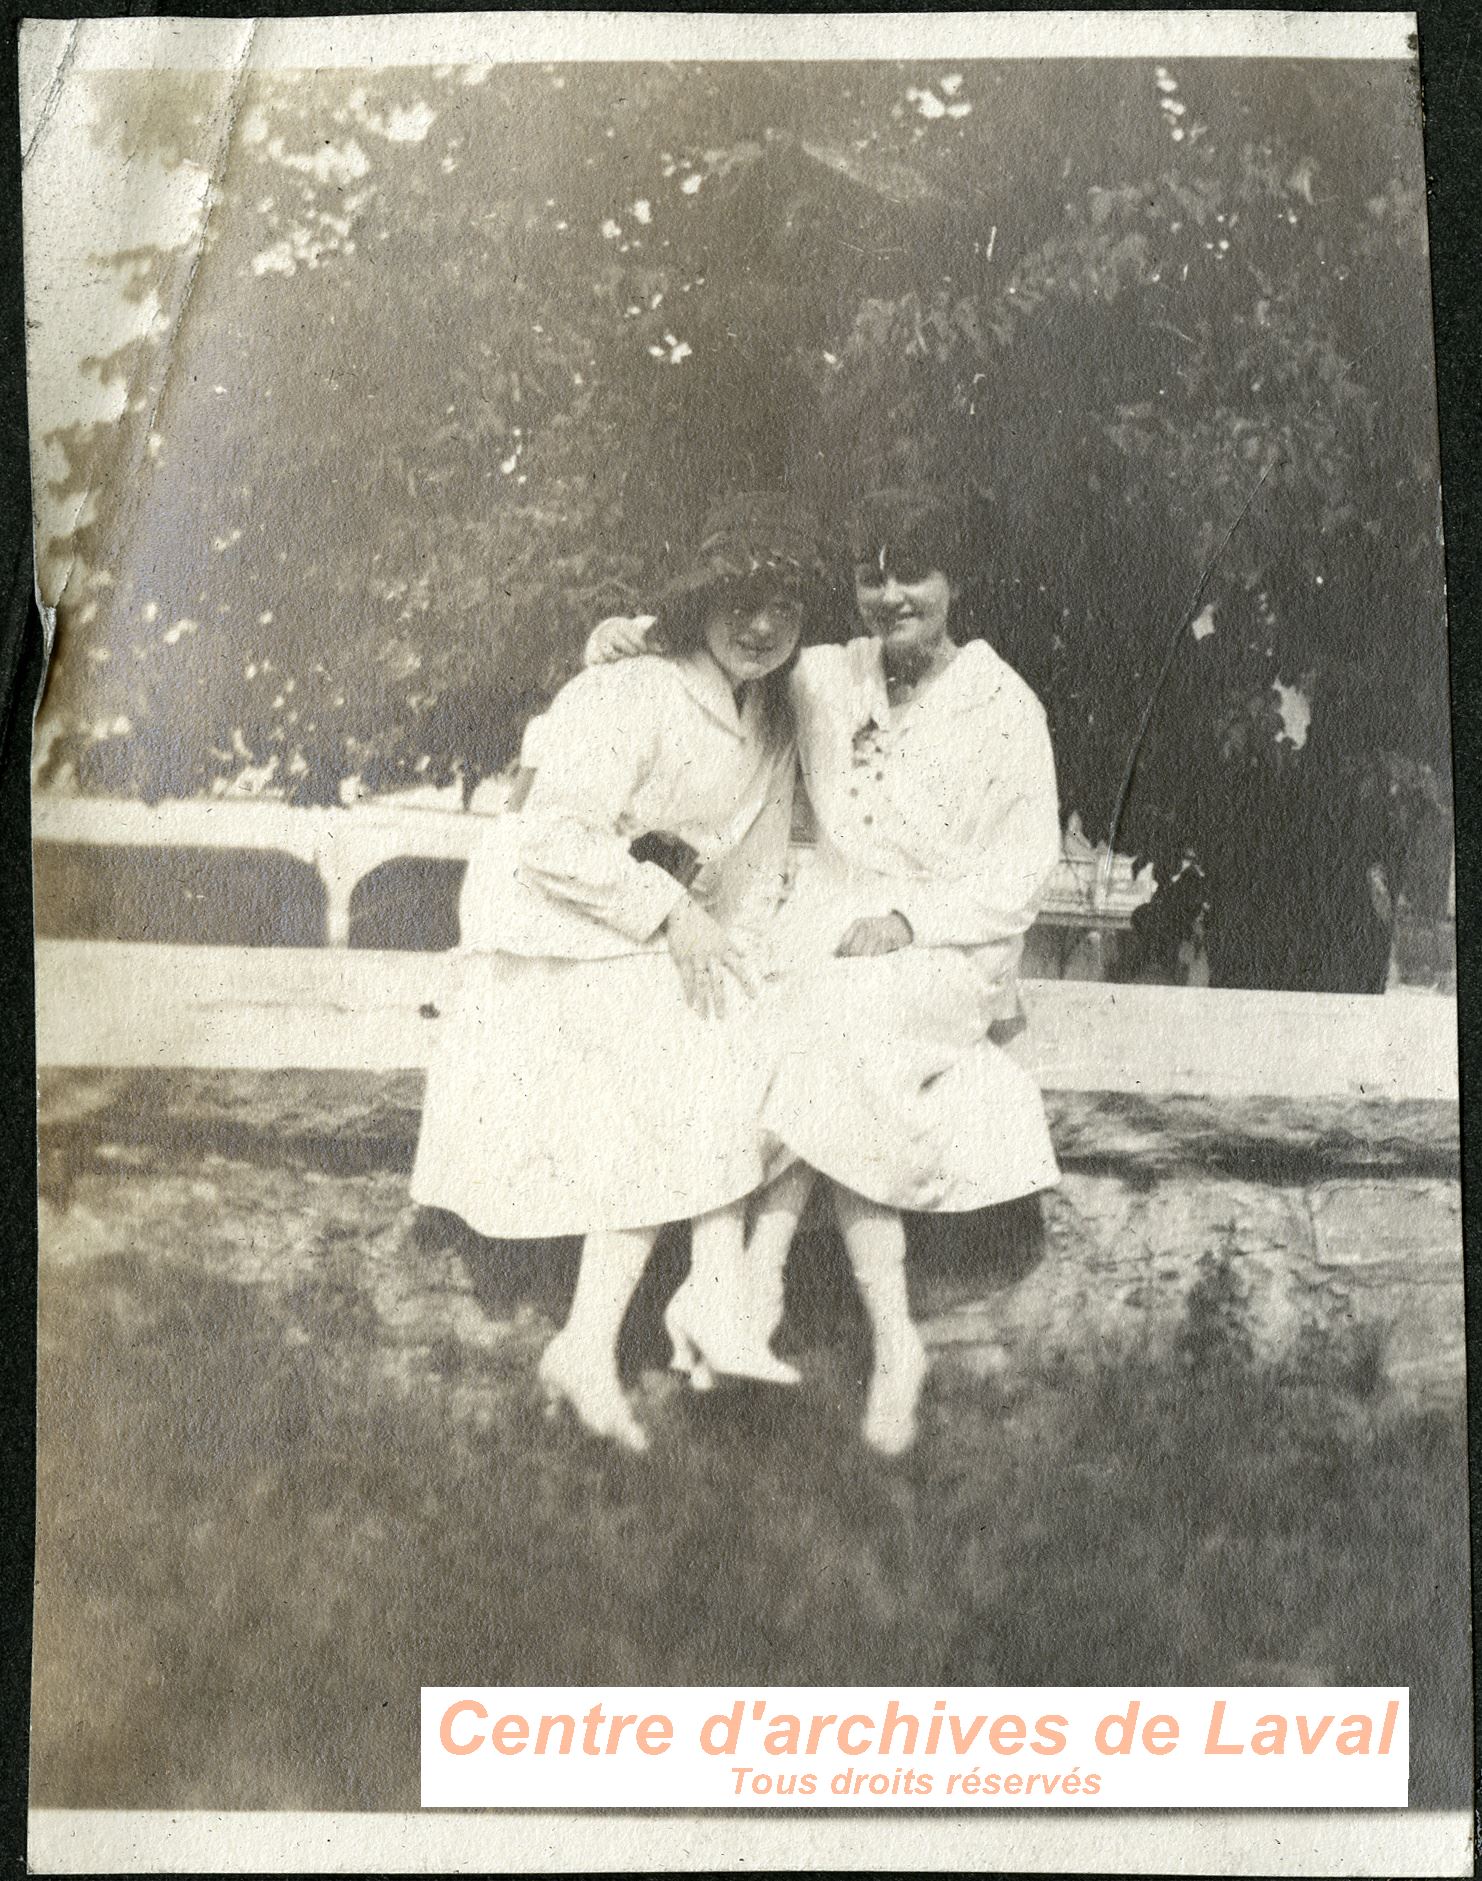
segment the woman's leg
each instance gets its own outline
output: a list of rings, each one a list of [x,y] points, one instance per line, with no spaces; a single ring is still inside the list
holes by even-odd
[[[756,1196],[745,1251],[746,1274],[759,1335],[766,1342],[774,1336],[783,1316],[785,1266],[801,1217],[817,1178],[815,1170],[798,1161],[765,1187]]]
[[[797,1371],[772,1355],[768,1344],[777,1318],[763,1319],[746,1243],[744,1203],[739,1202],[695,1218],[691,1228],[691,1271],[666,1310],[665,1322],[674,1347],[676,1368],[686,1371],[697,1388],[708,1388],[716,1371],[776,1383],[798,1383]]]
[[[899,1455],[914,1441],[916,1404],[927,1367],[925,1351],[910,1315],[905,1272],[905,1233],[902,1215],[834,1184],[833,1201],[846,1250],[869,1317],[873,1339],[873,1367],[863,1431],[865,1441],[884,1454]]]
[[[616,1350],[622,1323],[658,1235],[656,1228],[590,1234],[584,1241],[575,1295],[565,1326],[547,1348],[539,1366],[539,1379],[551,1400],[564,1400],[588,1429],[638,1451],[647,1449],[647,1437],[628,1405],[619,1380]]]

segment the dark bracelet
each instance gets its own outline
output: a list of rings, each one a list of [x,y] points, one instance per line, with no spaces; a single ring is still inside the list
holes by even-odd
[[[702,864],[698,851],[683,839],[669,832],[653,831],[639,836],[629,845],[629,852],[635,861],[652,864],[660,868],[687,889],[693,884],[700,872]]]

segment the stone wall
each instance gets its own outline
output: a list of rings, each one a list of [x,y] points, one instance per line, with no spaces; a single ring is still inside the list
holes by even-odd
[[[931,1340],[969,1368],[1013,1374],[1116,1350],[1155,1356],[1180,1343],[1198,1364],[1200,1345],[1245,1347],[1259,1363],[1303,1365],[1321,1348],[1414,1405],[1460,1406],[1466,1370],[1456,1107],[1309,1101],[1301,1104],[1054,1094],[1049,1100],[1064,1179],[1044,1203],[1042,1256],[1016,1277],[945,1305],[927,1321]]]
[[[913,1228],[914,1307],[945,1366],[1013,1387],[1120,1354],[1139,1361],[1182,1349],[1196,1372],[1231,1349],[1280,1368],[1333,1362],[1405,1405],[1460,1408],[1465,1384],[1457,1106],[1353,1099],[1208,1099],[1051,1092],[1047,1098],[1064,1180],[1044,1201]],[[45,1072],[41,1111],[43,1258],[67,1260],[179,1232],[170,1224],[196,1218],[222,1261],[253,1284],[289,1283],[324,1237],[323,1220],[344,1215],[337,1244],[370,1288],[370,1305],[392,1345],[417,1349],[480,1324],[479,1289],[502,1258],[488,1247],[417,1252],[396,1233],[418,1123],[421,1077],[410,1072]],[[796,1337],[828,1340],[850,1292],[817,1211],[792,1263]],[[539,1311],[559,1317],[575,1248],[525,1264],[540,1280]]]

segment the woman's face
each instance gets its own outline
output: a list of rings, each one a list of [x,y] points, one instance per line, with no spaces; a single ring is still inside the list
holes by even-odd
[[[894,568],[887,564],[860,562],[855,568],[855,593],[858,610],[866,630],[880,639],[887,662],[909,665],[927,663],[949,642],[948,621],[957,590],[947,575],[937,568]]]
[[[704,641],[714,659],[735,686],[760,680],[787,663],[798,645],[803,625],[803,604],[798,597],[783,592],[761,599],[720,599],[711,609],[704,623]]]

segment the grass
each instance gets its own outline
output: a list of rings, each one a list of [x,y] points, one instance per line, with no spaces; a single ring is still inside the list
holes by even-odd
[[[808,1353],[802,1394],[737,1389],[699,1400],[648,1382],[654,1454],[634,1461],[541,1418],[529,1382],[546,1321],[530,1314],[488,1352],[447,1343],[424,1376],[374,1369],[378,1332],[333,1269],[279,1294],[129,1248],[44,1272],[33,1802],[47,1807],[414,1809],[417,1688],[430,1683],[1409,1683],[1417,1803],[1466,1807],[1470,1790],[1463,1434],[1457,1421],[1388,1403],[1372,1350],[1329,1336],[1279,1368],[1254,1358],[1224,1249],[1205,1250],[1180,1337],[1161,1357],[1133,1354],[1003,1387],[939,1366],[921,1445],[904,1465],[876,1463],[857,1443],[862,1358],[855,1339]]]

